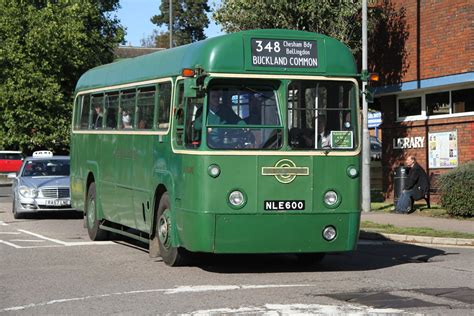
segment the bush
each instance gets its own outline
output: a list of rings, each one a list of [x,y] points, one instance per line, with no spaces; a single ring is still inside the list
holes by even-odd
[[[448,213],[453,216],[472,217],[474,213],[474,161],[471,161],[447,173],[440,176],[439,181],[439,186],[441,194],[441,206],[446,209]]]

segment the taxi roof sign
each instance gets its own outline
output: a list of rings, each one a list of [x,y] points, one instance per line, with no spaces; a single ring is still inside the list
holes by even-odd
[[[53,153],[50,151],[46,151],[47,150],[43,151],[37,151],[33,152],[33,157],[36,158],[40,158],[53,157]]]

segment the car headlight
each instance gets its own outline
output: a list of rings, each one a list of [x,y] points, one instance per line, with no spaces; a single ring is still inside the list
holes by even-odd
[[[229,195],[229,196],[228,200],[232,207],[236,208],[240,208],[244,206],[246,202],[245,196],[242,192],[238,190],[233,190]]]
[[[34,188],[30,188],[25,186],[20,186],[18,190],[20,194],[24,197],[29,198],[33,198],[37,197],[38,193],[38,190]]]
[[[324,203],[325,203],[329,206],[335,206],[338,201],[338,196],[336,192],[331,190],[329,191],[327,191],[324,196]]]

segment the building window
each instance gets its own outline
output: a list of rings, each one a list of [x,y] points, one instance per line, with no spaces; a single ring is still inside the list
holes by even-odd
[[[441,92],[439,93],[427,94],[426,97],[426,111],[428,116],[437,115],[450,114],[450,107],[449,92]]]
[[[398,117],[404,117],[421,115],[422,113],[422,98],[420,97],[413,97],[411,98],[399,99],[398,104]]]
[[[458,113],[474,111],[474,88],[471,89],[468,89],[452,91],[452,93],[453,113]]]
[[[446,91],[425,94],[421,96],[404,98],[399,98],[397,104],[397,120],[403,120],[407,119],[411,120],[433,118],[439,117],[439,118],[455,116],[471,115],[474,114],[474,88],[458,90]]]

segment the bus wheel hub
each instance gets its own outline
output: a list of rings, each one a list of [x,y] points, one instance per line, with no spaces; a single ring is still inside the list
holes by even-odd
[[[169,236],[170,230],[170,220],[168,216],[168,212],[166,210],[161,216],[159,220],[159,222],[158,233],[160,241],[166,248],[169,248],[170,244],[170,240]]]

